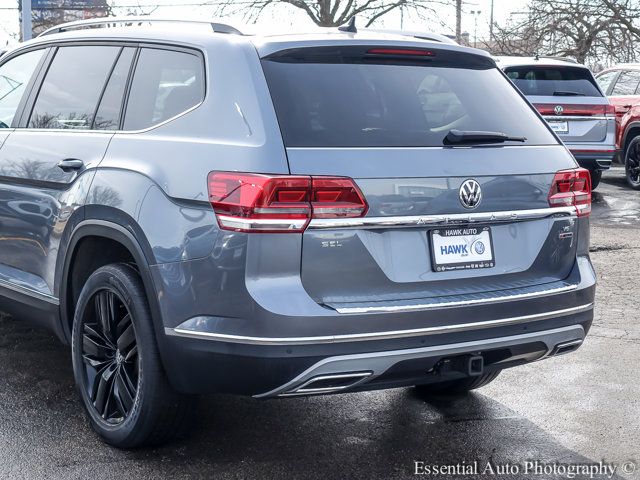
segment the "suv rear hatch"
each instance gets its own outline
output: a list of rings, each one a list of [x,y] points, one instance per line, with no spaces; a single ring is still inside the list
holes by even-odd
[[[442,48],[339,45],[290,49],[269,55],[261,60],[280,125],[292,176],[341,176],[353,178],[368,204],[364,218],[313,218],[303,234],[301,273],[304,288],[319,303],[345,312],[370,305],[419,305],[427,299],[444,302],[457,298],[499,294],[563,288],[575,262],[577,228],[573,200],[554,202],[557,217],[553,217],[549,197],[564,189],[570,197],[579,184],[557,188],[556,171],[575,168],[575,162],[488,57],[464,51]],[[451,130],[501,132],[506,136],[486,135],[460,142],[445,140]]]
[[[608,120],[615,119],[615,112],[613,107],[602,93],[589,69],[581,66],[561,65],[517,65],[503,68],[506,74],[534,105],[559,137],[567,144],[601,142],[605,141],[608,129]]]

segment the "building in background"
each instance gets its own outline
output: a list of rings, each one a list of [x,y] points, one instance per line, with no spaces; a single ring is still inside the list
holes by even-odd
[[[71,21],[107,16],[109,12],[109,7],[106,0],[31,0],[32,14],[33,36],[36,36],[46,29],[59,24]]]

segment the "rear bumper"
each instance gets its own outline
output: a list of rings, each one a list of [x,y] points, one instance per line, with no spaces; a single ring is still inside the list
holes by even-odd
[[[507,368],[548,357],[558,344],[582,341],[591,324],[595,289],[595,276],[588,257],[579,257],[574,271],[568,280],[578,281],[574,288],[547,295],[528,298],[505,299],[495,303],[462,305],[413,311],[334,315],[343,323],[386,325],[386,329],[379,328],[352,334],[337,334],[329,326],[319,335],[319,326],[333,324],[327,317],[298,317],[299,333],[314,327],[314,334],[290,336],[246,335],[242,333],[242,320],[236,319],[240,329],[234,333],[216,332],[216,325],[222,324],[213,317],[198,317],[189,329],[184,326],[166,327],[162,343],[166,370],[175,388],[186,393],[232,393],[265,397],[295,394],[328,393],[315,391],[315,387],[304,384],[319,377],[338,376],[338,382],[346,382],[344,375],[355,375],[355,382],[332,392],[395,387],[443,380],[442,376],[429,373],[441,360],[454,356],[478,354],[483,356],[486,370]],[[449,372],[447,378],[464,375],[460,372]],[[300,387],[311,392],[299,392]]]
[[[617,150],[611,146],[595,147],[580,145],[567,145],[574,157],[581,167],[591,170],[605,170],[609,169],[617,154]]]
[[[441,380],[444,373],[436,367],[444,360],[471,356],[483,358],[482,371],[489,371],[538,360],[575,350],[582,344],[586,334],[582,324],[532,333],[475,341],[410,349],[328,357],[316,363],[286,383],[270,391],[256,395],[256,398],[321,394],[428,383]],[[470,374],[462,369],[452,369],[445,374],[447,378],[463,377]]]
[[[352,391],[399,387],[465,377],[464,372],[449,372],[446,378],[431,371],[441,360],[464,355],[478,355],[484,357],[484,371],[513,367],[552,356],[559,345],[581,343],[589,329],[593,318],[593,309],[591,304],[578,313],[534,323],[527,323],[469,332],[352,343],[309,345],[258,345],[230,343],[170,335],[166,337],[172,372],[168,372],[175,388],[186,393],[229,393],[255,396],[259,398],[300,394],[299,389],[311,380],[326,376],[355,375],[358,381],[336,390],[306,393],[332,393],[336,391]]]

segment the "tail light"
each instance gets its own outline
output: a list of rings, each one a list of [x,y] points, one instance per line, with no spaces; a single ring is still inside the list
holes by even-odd
[[[580,116],[584,117],[597,116],[608,116],[615,117],[615,108],[612,104],[600,105],[559,105],[563,108],[560,114],[555,111],[559,104],[536,104],[535,107],[541,115],[548,116]]]
[[[362,194],[352,179],[344,177],[319,177],[284,175],[268,175],[227,172],[211,172],[208,177],[209,198],[216,215],[220,228],[233,231],[273,233],[303,232],[312,218],[331,218],[360,217],[365,215],[368,207]]]
[[[367,54],[376,55],[408,56],[433,57],[436,55],[433,51],[428,50],[416,49],[392,48],[376,48],[367,50]]]
[[[591,180],[589,171],[582,168],[560,171],[555,174],[548,198],[550,207],[574,206],[578,216],[588,216],[591,212]]]

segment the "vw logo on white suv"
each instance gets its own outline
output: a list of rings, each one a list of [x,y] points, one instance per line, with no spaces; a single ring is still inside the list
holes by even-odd
[[[564,111],[564,110],[563,106],[559,105],[556,105],[554,109],[554,113],[557,115],[562,115]]]
[[[459,198],[462,205],[466,208],[471,209],[475,208],[480,204],[482,197],[482,193],[481,188],[478,182],[472,179],[464,181],[459,190]]]

